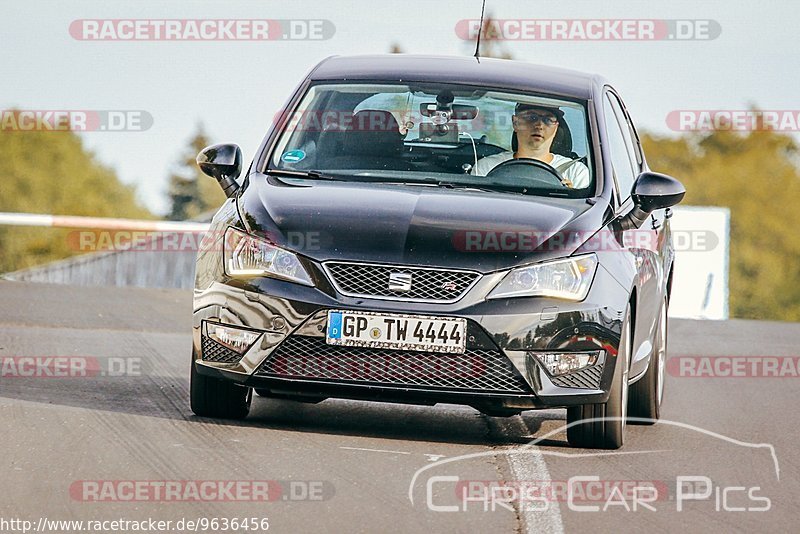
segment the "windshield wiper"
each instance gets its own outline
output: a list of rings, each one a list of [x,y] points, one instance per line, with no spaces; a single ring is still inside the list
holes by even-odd
[[[416,186],[438,187],[442,188],[453,189],[472,190],[484,192],[497,192],[495,190],[470,184],[463,184],[441,181],[424,180],[422,181],[394,181],[382,182],[380,183],[405,185]]]
[[[568,198],[571,196],[565,191],[559,191],[528,187],[530,186],[518,185],[490,184],[480,188],[481,191],[511,193],[524,196],[542,196],[564,198]]]
[[[461,184],[442,181],[437,182],[432,184],[442,188],[453,189],[458,189],[475,190],[483,192],[497,192],[497,190],[489,189],[491,188],[482,187],[470,184]]]
[[[335,181],[337,178],[327,175],[315,170],[303,171],[293,171],[278,169],[268,169],[264,172],[278,176],[294,177],[327,180]]]

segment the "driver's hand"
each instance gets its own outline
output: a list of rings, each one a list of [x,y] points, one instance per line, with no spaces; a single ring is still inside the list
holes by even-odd
[[[564,185],[570,188],[574,188],[574,184],[572,182],[568,177],[564,176],[562,182]]]

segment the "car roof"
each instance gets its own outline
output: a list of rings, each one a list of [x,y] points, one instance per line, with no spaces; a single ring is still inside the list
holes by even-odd
[[[601,87],[606,83],[602,76],[554,67],[537,65],[521,61],[465,56],[444,56],[393,54],[380,55],[334,56],[322,61],[309,75],[311,81],[336,80],[411,81],[424,82],[449,82],[554,94],[581,99],[591,99],[593,89]]]

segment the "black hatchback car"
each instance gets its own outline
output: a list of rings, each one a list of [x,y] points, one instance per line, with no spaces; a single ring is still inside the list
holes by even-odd
[[[422,404],[451,403],[469,405],[491,416],[510,416],[529,409],[567,407],[568,442],[579,447],[617,448],[622,445],[626,421],[649,423],[658,420],[663,397],[668,305],[674,264],[668,210],[683,198],[684,188],[676,179],[649,171],[634,125],[618,93],[600,76],[495,59],[395,55],[326,58],[298,86],[272,125],[246,173],[241,178],[242,156],[237,145],[214,145],[203,150],[196,161],[204,172],[217,179],[229,198],[216,215],[198,253],[194,305],[191,405],[197,416],[246,418],[254,389],[259,395],[309,402],[340,398]]]

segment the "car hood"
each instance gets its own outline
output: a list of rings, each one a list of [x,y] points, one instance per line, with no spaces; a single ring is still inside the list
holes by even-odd
[[[484,192],[414,185],[287,179],[255,173],[250,176],[249,185],[239,199],[239,209],[246,229],[253,234],[264,236],[273,243],[317,261],[339,260],[446,267],[489,272],[545,259],[570,255],[592,234],[601,227],[604,208],[598,203],[593,206],[584,199],[567,199]]]

